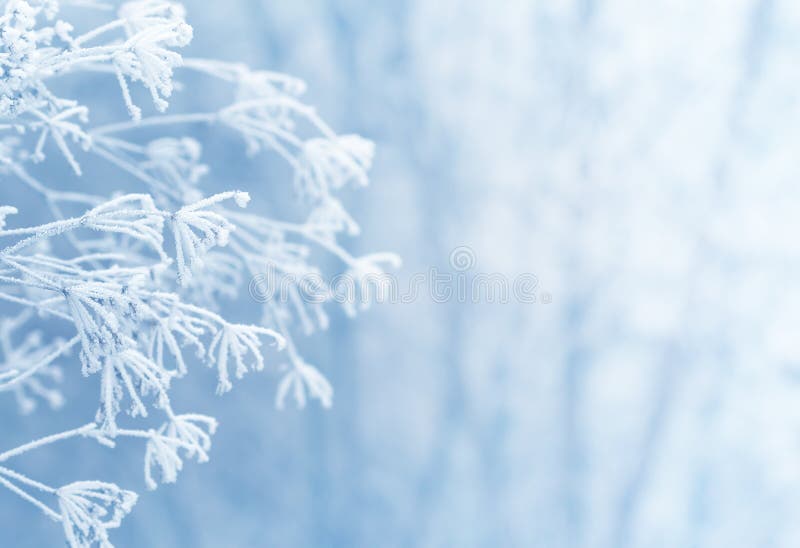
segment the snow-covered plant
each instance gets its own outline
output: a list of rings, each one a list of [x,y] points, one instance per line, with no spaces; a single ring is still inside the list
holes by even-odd
[[[137,494],[98,480],[78,481],[56,489],[5,466],[7,461],[67,438],[82,437],[112,448],[119,437],[143,439],[146,487],[174,481],[186,458],[206,462],[217,421],[204,415],[174,412],[170,399],[170,385],[200,362],[216,369],[218,394],[232,390],[233,380],[268,367],[284,372],[277,386],[277,406],[282,407],[290,394],[301,408],[310,396],[329,407],[334,392],[324,376],[302,358],[290,334],[296,322],[306,332],[328,323],[322,302],[307,303],[302,285],[293,286],[286,301],[273,299],[263,303],[263,320],[256,326],[220,314],[219,300],[236,298],[247,280],[269,268],[278,273],[319,273],[313,254],[330,253],[349,273],[374,272],[397,260],[387,253],[355,258],[336,242],[340,232],[355,234],[359,229],[333,193],[346,185],[365,186],[373,150],[371,143],[355,135],[338,136],[300,98],[304,83],[282,74],[251,70],[243,65],[182,57],[180,51],[193,37],[181,4],[159,0],[136,0],[119,5],[115,17],[95,28],[79,28],[97,6],[90,2],[43,0],[8,0],[0,3],[0,161],[3,188],[0,209],[0,351],[0,392],[12,392],[23,413],[32,412],[40,400],[57,409],[65,400],[57,385],[63,375],[81,374],[98,389],[98,410],[92,422],[0,453],[0,484],[62,523],[69,546],[111,546],[107,530],[117,527],[136,502]],[[306,214],[297,220],[271,218],[243,211],[252,197],[247,191],[231,190],[204,197],[203,176],[225,177],[225,170],[203,165],[201,144],[188,135],[172,135],[198,124],[210,125],[243,141],[249,154],[270,150],[289,163]],[[126,107],[128,120],[100,126],[90,123],[90,108],[78,97],[65,97],[63,79],[76,73],[79,78],[108,78],[120,91],[113,101]],[[204,112],[163,114],[183,72],[222,82],[232,88],[232,103]],[[48,215],[27,226],[24,207],[39,199]],[[285,366],[263,357],[264,343],[286,353]],[[97,163],[115,170],[119,179],[90,175],[87,168]],[[145,115],[148,106],[135,98],[144,88],[157,112]],[[155,425],[124,424],[156,413]],[[155,139],[144,139],[142,129],[165,131]],[[266,185],[248,189],[258,203]],[[132,181],[139,188],[125,189],[121,181]],[[324,288],[329,301],[334,291]]]

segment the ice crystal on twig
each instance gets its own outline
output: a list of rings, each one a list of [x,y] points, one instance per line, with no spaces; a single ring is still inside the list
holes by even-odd
[[[137,495],[133,492],[121,489],[113,484],[95,481],[83,481],[72,483],[60,488],[56,491],[66,538],[71,547],[88,547],[98,542],[101,547],[112,547],[108,535],[108,529],[119,527],[123,517],[131,511],[137,500]]]
[[[200,463],[209,461],[208,452],[211,446],[211,437],[218,426],[214,418],[192,414],[173,416],[173,417],[156,431],[149,432],[149,438],[146,446],[145,463],[145,481],[148,489],[155,489],[159,483],[155,480],[154,468],[159,468],[161,475],[161,482],[166,483],[174,483],[183,465],[182,453],[185,458],[194,458]]]

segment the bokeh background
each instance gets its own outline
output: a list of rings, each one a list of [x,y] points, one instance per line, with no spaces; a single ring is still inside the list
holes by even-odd
[[[800,547],[800,290],[800,186],[800,4],[792,0],[577,0],[533,1],[187,0],[188,20],[196,30],[188,54],[241,62],[297,75],[309,82],[308,100],[340,133],[358,132],[378,143],[371,187],[345,198],[364,235],[347,243],[355,251],[394,250],[404,257],[400,280],[435,267],[447,272],[452,248],[469,245],[476,257],[474,272],[534,273],[550,303],[437,303],[423,294],[413,303],[376,306],[352,321],[336,313],[330,331],[301,340],[304,354],[330,378],[337,392],[333,409],[274,410],[275,375],[251,376],[223,398],[213,398],[213,376],[195,375],[177,387],[178,400],[221,419],[209,464],[187,464],[178,482],[146,494],[112,539],[121,547],[482,546],[559,547]],[[71,442],[30,459],[29,468],[95,473],[142,492],[141,446],[112,453]],[[78,378],[67,413],[40,412],[36,420],[17,418],[10,404],[2,408],[9,439],[21,441],[91,418],[97,399],[90,389],[82,400]],[[23,502],[4,497],[0,519],[4,531],[32,523],[13,546],[59,546],[62,534]],[[215,93],[188,83],[175,101],[198,102]],[[224,145],[211,145],[209,163],[228,158]]]

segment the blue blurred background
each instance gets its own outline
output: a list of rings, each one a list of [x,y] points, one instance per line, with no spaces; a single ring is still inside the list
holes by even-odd
[[[113,538],[120,547],[380,546],[703,547],[800,547],[800,339],[796,334],[799,317],[800,107],[800,4],[791,0],[582,0],[530,1],[193,0],[184,2],[196,36],[187,54],[236,61],[300,76],[310,84],[307,99],[340,133],[360,133],[378,144],[370,188],[344,198],[364,235],[347,243],[355,251],[394,250],[404,258],[401,280],[434,266],[446,272],[451,249],[467,245],[475,252],[475,272],[534,273],[551,302],[495,304],[437,303],[423,295],[413,303],[376,306],[352,321],[336,314],[330,331],[300,341],[305,356],[328,376],[337,391],[333,409],[274,410],[275,375],[252,375],[223,398],[213,398],[213,375],[193,375],[176,386],[177,401],[220,419],[210,464],[187,463],[177,483],[145,494]],[[71,441],[60,451],[43,451],[25,465],[31,470],[63,469],[65,461],[77,478],[92,473],[143,492],[140,445],[112,453]],[[6,437],[19,442],[92,417],[97,397],[75,379],[68,412],[20,419]],[[24,502],[3,497],[2,529],[38,523],[13,546],[60,545],[61,529],[47,524]],[[206,101],[205,90],[188,85],[174,100]],[[11,402],[3,402],[4,417],[15,417]]]

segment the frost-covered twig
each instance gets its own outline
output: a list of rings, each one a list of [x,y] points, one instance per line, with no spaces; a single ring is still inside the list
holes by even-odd
[[[98,411],[92,422],[0,452],[2,464],[36,450],[51,450],[60,441],[83,436],[113,448],[117,437],[136,438],[144,443],[144,477],[147,488],[175,480],[186,458],[206,462],[217,421],[202,414],[175,412],[170,397],[173,381],[189,373],[196,363],[215,368],[218,393],[226,393],[248,371],[284,371],[276,390],[276,406],[283,407],[290,393],[301,408],[310,396],[330,407],[334,390],[319,370],[304,361],[292,332],[299,326],[305,333],[329,323],[323,306],[335,296],[327,287],[324,302],[306,302],[303,286],[292,285],[288,302],[278,299],[263,303],[263,321],[255,326],[219,312],[221,299],[238,299],[246,278],[269,268],[286,273],[319,273],[310,253],[311,246],[337,257],[346,271],[358,277],[396,263],[395,256],[381,253],[354,258],[337,240],[340,233],[358,234],[358,226],[334,194],[345,185],[365,186],[373,152],[372,143],[354,135],[338,136],[301,97],[306,85],[295,78],[234,63],[182,58],[179,52],[193,37],[181,4],[164,0],[137,0],[124,3],[108,21],[94,28],[81,28],[80,2],[72,2],[73,18],[51,1],[9,0],[0,4],[0,173],[8,190],[0,205],[0,392],[14,393],[23,413],[34,410],[38,398],[56,409],[66,398],[56,387],[62,376],[81,373],[97,393]],[[299,222],[242,212],[252,195],[259,201],[262,189],[232,190],[207,196],[200,184],[212,169],[202,162],[202,145],[189,135],[171,136],[200,123],[222,128],[252,154],[269,149],[293,170],[293,184],[308,212]],[[0,484],[61,523],[70,546],[110,545],[108,530],[118,526],[137,500],[134,492],[96,480],[74,482],[58,488],[45,485],[5,465],[0,468]],[[90,107],[79,97],[61,97],[59,78],[68,73],[116,89],[113,101],[127,109],[128,120],[92,126]],[[164,113],[179,77],[212,78],[234,89],[233,101],[199,112]],[[121,193],[115,178],[64,188],[61,181],[51,181],[40,165],[55,166],[67,177],[86,176],[95,161],[139,185],[134,192]],[[45,217],[7,205],[21,190],[42,203]],[[265,341],[288,356],[288,367],[274,364],[263,355]],[[146,90],[157,113],[145,113],[133,86]],[[154,414],[163,417],[160,426],[138,428],[135,423]],[[148,140],[141,135],[160,130],[165,134]]]

